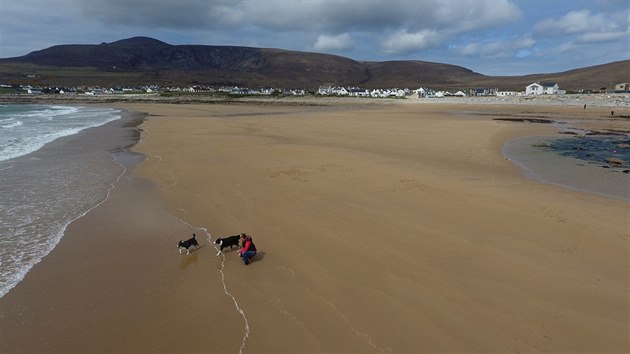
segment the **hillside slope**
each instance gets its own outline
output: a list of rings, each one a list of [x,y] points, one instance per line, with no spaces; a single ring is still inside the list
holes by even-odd
[[[505,77],[486,76],[456,65],[418,61],[408,61],[362,62],[335,55],[274,49],[230,46],[188,45],[172,45],[147,37],[134,37],[113,42],[94,45],[59,45],[33,52],[21,57],[0,59],[0,83],[28,83],[40,85],[63,85],[67,86],[88,85],[114,86],[156,84],[164,86],[205,85],[211,86],[230,85],[253,87],[269,86],[289,88],[316,88],[322,85],[358,86],[367,88],[388,87],[406,87],[413,88],[421,86],[443,89],[463,89],[475,87],[496,87],[501,89],[522,90],[527,84],[537,81],[555,81],[564,89],[572,90],[608,88],[613,83],[630,81],[630,60],[612,63],[558,73]]]

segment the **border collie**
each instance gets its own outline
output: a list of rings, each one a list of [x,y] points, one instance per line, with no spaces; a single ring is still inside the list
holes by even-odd
[[[177,245],[180,255],[182,250],[182,249],[186,249],[187,253],[185,254],[190,254],[190,248],[194,246],[196,250],[197,249],[199,248],[199,245],[196,239],[196,236],[193,232],[193,237],[189,239],[184,241],[180,240]]]
[[[215,242],[219,247],[220,249],[217,255],[221,253],[224,249],[229,247],[231,251],[234,246],[239,247],[240,235],[233,235],[235,236],[230,236],[223,238],[218,238]]]

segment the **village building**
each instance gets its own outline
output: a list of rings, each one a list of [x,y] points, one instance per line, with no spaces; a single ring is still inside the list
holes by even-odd
[[[496,94],[497,90],[497,88],[474,88],[469,91],[470,96],[491,96]]]
[[[352,87],[348,89],[348,95],[352,97],[368,97],[370,93],[369,90],[356,87]]]
[[[630,92],[630,83],[621,83],[615,85],[615,92]]]
[[[521,93],[516,91],[497,91],[496,94],[496,96],[501,97],[514,96],[521,95]]]
[[[330,86],[320,86],[318,89],[317,93],[321,95],[328,95],[332,94],[332,87]]]
[[[346,88],[337,86],[332,89],[332,94],[340,96],[347,96],[348,94],[348,90],[347,92]]]
[[[26,90],[28,94],[42,94],[43,92],[44,91],[40,88],[34,88],[30,87],[26,89]]]
[[[561,90],[556,82],[543,82],[541,83],[537,82],[531,84],[526,87],[526,95],[546,95],[559,94],[563,94],[567,91]]]

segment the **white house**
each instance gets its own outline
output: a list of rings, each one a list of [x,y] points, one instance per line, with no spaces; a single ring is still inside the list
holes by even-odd
[[[428,90],[422,87],[419,88],[415,90],[419,98],[424,97],[427,95]]]
[[[332,87],[330,86],[320,86],[318,89],[318,94],[323,95],[328,95],[332,94]]]
[[[626,92],[630,91],[630,83],[621,83],[615,85],[615,91],[622,92]]]
[[[353,87],[348,89],[348,94],[349,96],[358,97],[365,97],[369,96],[369,90],[365,89],[357,88],[358,87]]]
[[[375,98],[378,97],[386,97],[387,95],[384,90],[378,89],[372,89],[374,90],[370,91],[370,96]]]
[[[274,93],[275,91],[275,89],[271,87],[264,87],[260,89],[260,94],[265,95],[270,95]]]
[[[526,94],[529,95],[539,95],[543,93],[543,87],[541,84],[537,83],[533,83],[527,86],[526,87]]]
[[[546,82],[540,83],[536,82],[531,84],[526,87],[526,95],[534,95],[553,94],[557,94],[561,93],[558,84],[554,82]]]
[[[348,95],[348,91],[343,87],[334,87],[332,90],[332,94],[333,94],[341,96],[346,96]]]
[[[511,96],[515,96],[519,95],[519,92],[513,91],[497,91],[496,94],[496,96],[500,97]]]
[[[474,88],[469,91],[470,96],[489,96],[496,95],[497,88]]]

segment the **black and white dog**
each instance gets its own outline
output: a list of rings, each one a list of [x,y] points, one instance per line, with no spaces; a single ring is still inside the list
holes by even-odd
[[[196,236],[193,232],[193,237],[189,239],[184,241],[180,240],[177,245],[177,247],[181,255],[181,253],[182,249],[186,249],[187,253],[185,254],[190,254],[190,248],[194,246],[196,250],[197,249],[199,248],[199,245],[196,239]]]
[[[217,255],[221,253],[224,249],[229,247],[231,251],[234,246],[239,247],[240,235],[233,235],[235,236],[230,236],[223,238],[219,238],[214,242],[220,247],[219,251]]]

